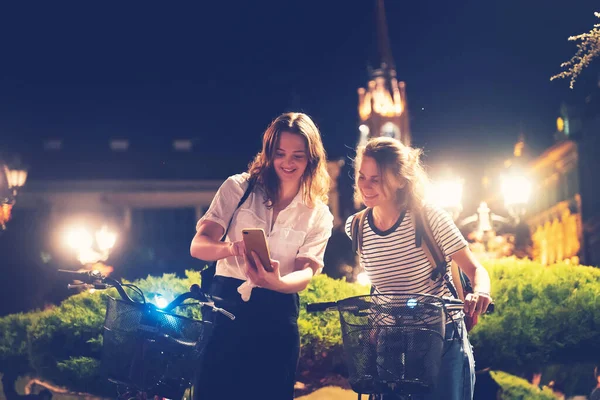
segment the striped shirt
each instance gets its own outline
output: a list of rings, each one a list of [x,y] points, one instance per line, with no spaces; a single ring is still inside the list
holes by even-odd
[[[389,229],[385,231],[378,230],[373,221],[372,210],[368,210],[363,229],[362,250],[360,256],[360,263],[368,275],[377,292],[383,294],[395,292],[428,294],[441,297],[452,296],[443,279],[431,280],[431,273],[433,269],[421,247],[415,247],[415,229],[410,210],[403,212],[396,223]],[[447,263],[446,272],[452,283],[452,275],[450,271],[451,256],[458,251],[466,247],[467,243],[447,212],[434,206],[427,206],[426,213],[433,234],[445,257]],[[353,215],[346,220],[345,230],[350,239],[352,234],[351,229]]]

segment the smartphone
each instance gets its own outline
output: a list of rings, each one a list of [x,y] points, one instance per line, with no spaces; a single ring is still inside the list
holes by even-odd
[[[254,251],[258,256],[265,269],[270,272],[272,271],[270,259],[271,260],[270,254],[264,230],[261,228],[247,228],[242,230],[243,238],[246,250],[246,254],[253,267],[257,268],[254,264],[251,252]]]

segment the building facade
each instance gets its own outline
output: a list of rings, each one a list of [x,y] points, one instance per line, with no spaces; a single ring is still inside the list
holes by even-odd
[[[600,192],[597,175],[600,170],[600,109],[599,94],[597,90],[587,98],[585,104],[579,107],[561,107],[560,115],[557,120],[556,143],[529,164],[532,181],[537,183],[533,190],[532,202],[528,211],[527,222],[531,230],[533,245],[533,257],[544,264],[566,261],[596,266],[600,265]]]
[[[581,204],[581,195],[579,175],[580,167],[578,145],[574,140],[562,140],[547,150],[530,164],[530,176],[535,185],[533,189],[534,195],[529,206],[527,222],[530,228],[533,247],[533,258],[546,265],[567,260],[575,263],[579,262],[583,238]]]

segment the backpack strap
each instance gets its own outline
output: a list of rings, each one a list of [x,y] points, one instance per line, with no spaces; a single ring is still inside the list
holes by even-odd
[[[211,291],[212,282],[216,272],[216,267],[217,261],[214,261],[207,264],[205,268],[201,270],[201,280],[200,284],[202,291],[209,294]],[[223,235],[219,241],[223,242],[227,235],[236,212],[245,202],[254,189],[255,183],[255,179],[248,179],[248,186],[242,196],[233,212]],[[202,319],[206,321],[214,321],[214,312],[205,306],[201,306]]]
[[[237,211],[245,202],[254,189],[255,184],[254,179],[249,179],[248,182],[248,186],[242,196],[231,216],[229,222],[225,231],[220,241],[224,241],[227,235],[234,217]]]
[[[360,255],[360,253],[362,250],[362,246],[364,226],[364,222],[367,215],[368,208],[355,214],[351,223],[351,229],[352,249],[353,253]]]
[[[465,297],[465,290],[463,289],[465,285],[463,275],[460,271],[457,263],[453,261],[451,263],[451,269],[452,279],[455,284],[451,286],[457,291],[456,295],[453,293],[455,297],[463,301],[464,301]]]
[[[363,235],[364,229],[364,224],[369,208],[367,208],[355,214],[352,220],[351,225],[352,252],[360,257],[362,250]],[[370,294],[373,295],[376,291],[375,285],[371,285]]]
[[[458,269],[458,265],[454,262],[451,263],[451,272],[454,283],[450,282],[449,278],[446,272],[447,265],[445,257],[441,249],[436,240],[426,215],[426,207],[419,208],[421,209],[413,208],[411,214],[415,228],[415,246],[422,248],[432,268],[431,279],[435,281],[443,278],[447,286],[453,296],[464,301],[464,295],[461,285],[460,271]]]

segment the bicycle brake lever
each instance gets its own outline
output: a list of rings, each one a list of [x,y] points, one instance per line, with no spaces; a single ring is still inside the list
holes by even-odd
[[[108,289],[109,287],[110,286],[104,283],[95,283],[91,286],[93,286],[93,288],[100,290]]]
[[[226,316],[227,317],[232,320],[235,320],[235,315],[221,308],[214,306],[212,308],[214,312],[219,312]]]
[[[88,289],[93,288],[93,285],[92,285],[85,283],[78,283],[76,284],[68,284],[67,287],[69,290],[74,289],[81,288]]]

